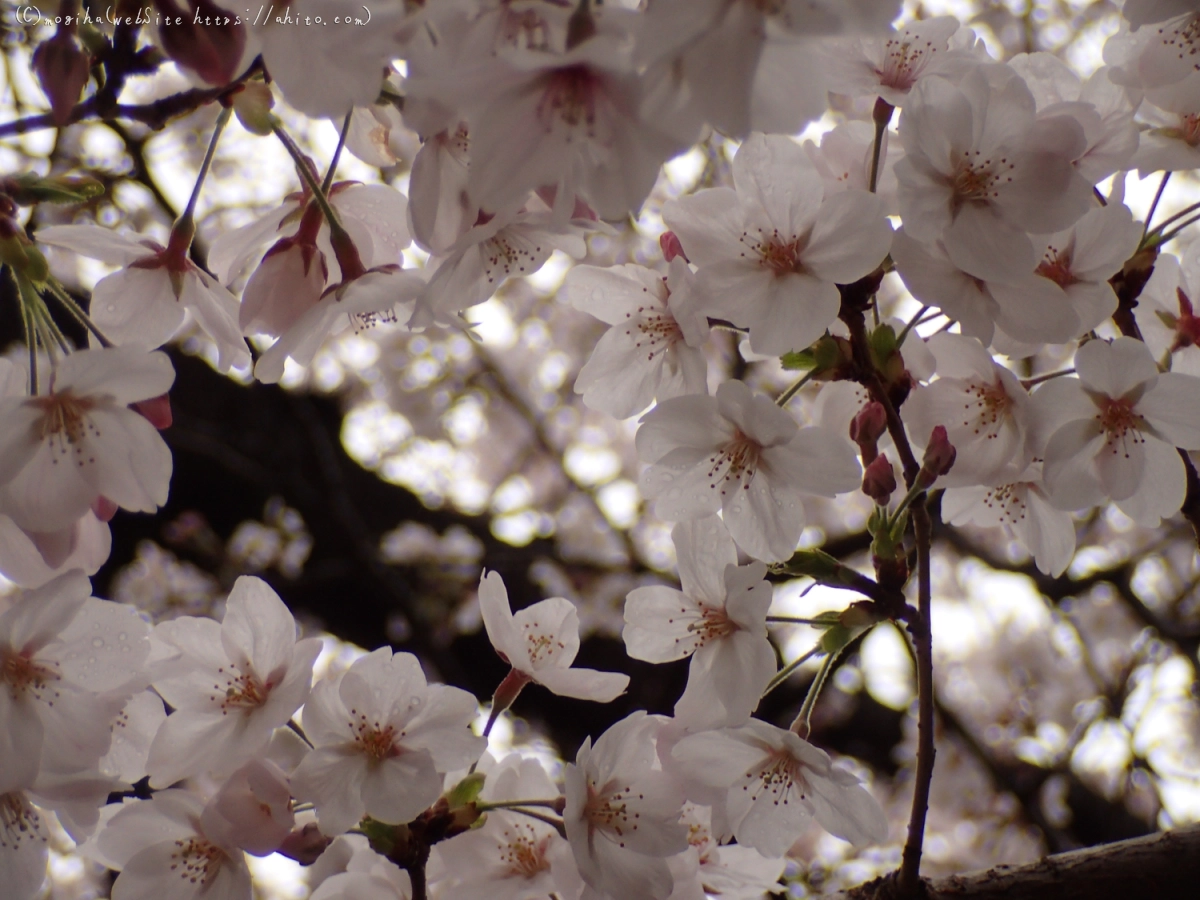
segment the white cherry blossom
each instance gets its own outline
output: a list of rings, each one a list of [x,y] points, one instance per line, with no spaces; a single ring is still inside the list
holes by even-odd
[[[1082,127],[1068,115],[1037,116],[1034,98],[1016,71],[1000,64],[979,64],[955,83],[939,78],[923,79],[913,90],[900,118],[899,131],[907,156],[896,164],[899,206],[907,234],[926,244],[941,239],[949,256],[959,268],[980,279],[1004,281],[1035,266],[1033,248],[1027,232],[1048,233],[1068,227],[1088,210],[1093,202],[1091,186],[1072,165],[1087,147]]]
[[[536,682],[558,695],[608,703],[624,692],[629,682],[628,675],[571,667],[579,648],[579,617],[574,605],[563,597],[553,597],[540,601],[513,614],[502,578],[495,571],[483,573],[478,592],[481,613],[488,636],[497,652],[525,682]]]
[[[1180,509],[1186,489],[1185,468],[1175,448],[1200,449],[1200,378],[1172,372],[1160,373],[1151,354],[1142,342],[1124,336],[1112,342],[1090,341],[1077,350],[1075,364],[1079,378],[1057,378],[1042,385],[1033,395],[1034,413],[1044,442],[1044,481],[1053,505],[1063,509],[1081,509],[1111,498],[1131,519],[1150,526]]]
[[[674,883],[665,858],[687,850],[687,830],[680,822],[682,798],[656,767],[655,735],[660,723],[639,710],[612,726],[593,745],[589,737],[579,749],[575,763],[566,765],[564,777],[566,801],[563,822],[580,875],[589,886],[601,894],[616,897],[644,897],[650,900],[667,900]]]
[[[690,803],[684,805],[683,822],[688,828],[689,850],[668,860],[676,884],[669,900],[703,900],[711,894],[730,900],[761,900],[763,894],[777,891],[787,860],[783,858],[769,859],[752,848],[733,844],[719,845],[712,831],[710,809]]]
[[[264,581],[247,575],[236,580],[221,624],[209,618],[182,617],[158,624],[154,635],[177,652],[177,656],[162,663],[152,685],[175,710],[161,726],[150,749],[147,767],[154,787],[166,787],[186,777],[209,770],[226,775],[267,745],[273,730],[285,724],[309,694],[313,663],[322,646],[318,638],[296,641],[296,624],[288,608]]]
[[[937,359],[938,378],[927,386],[917,386],[902,406],[905,424],[919,448],[925,446],[933,429],[939,425],[945,425],[950,442],[957,450],[955,465],[940,483],[944,486],[988,485],[1010,466],[1023,468],[1032,454],[1026,447],[1026,434],[1030,425],[1029,394],[1013,373],[997,363],[976,339],[957,334],[938,334],[928,339],[927,344]]]
[[[841,123],[821,136],[819,146],[810,140],[805,142],[804,149],[824,183],[826,196],[845,190],[869,190],[873,156],[874,128],[869,122],[855,120]],[[892,138],[890,131],[884,131],[875,192],[883,202],[885,210],[889,215],[896,214],[896,180],[893,166],[903,155],[903,151]]]
[[[122,267],[96,283],[91,293],[90,315],[98,327],[114,343],[153,351],[164,344],[180,331],[189,312],[203,331],[216,343],[222,372],[233,366],[244,368],[250,364],[250,354],[238,326],[238,303],[230,292],[188,258],[187,247],[174,241],[167,249],[148,239],[135,240],[109,229],[88,225],[59,225],[38,230],[37,241]]]
[[[324,679],[315,687],[304,709],[304,728],[315,749],[306,756],[290,779],[297,799],[313,801],[321,831],[330,836],[347,831],[365,815],[396,825],[411,821],[441,795],[443,773],[469,766],[477,759],[487,743],[467,728],[479,709],[474,697],[462,690],[444,685],[428,685],[416,657],[384,647],[358,660],[341,676]]]
[[[48,534],[70,528],[103,497],[126,510],[152,512],[166,502],[172,463],[170,451],[152,424],[128,405],[165,394],[174,380],[174,369],[165,354],[128,348],[111,348],[79,351],[60,359],[51,376],[47,394],[0,399],[0,509],[26,532]]]
[[[1182,258],[1167,253],[1160,253],[1154,264],[1154,271],[1142,292],[1134,312],[1139,329],[1147,346],[1160,365],[1168,362],[1171,371],[1200,377],[1200,320],[1195,311],[1200,299],[1200,246],[1193,244],[1183,249]]]
[[[751,347],[755,352],[776,355],[809,347],[836,318],[841,300],[836,284],[850,283],[872,272],[888,252],[892,235],[880,198],[863,190],[828,191],[801,146],[785,136],[753,134],[743,143],[733,161],[734,188],[710,188],[664,205],[664,220],[678,237],[689,260],[697,266],[697,288],[703,295],[702,310],[749,328]]]
[[[710,332],[706,318],[698,312],[693,277],[686,263],[678,256],[671,261],[667,278],[645,267],[632,264],[611,267],[577,266],[568,273],[565,286],[567,302],[613,326],[601,338],[576,380],[575,390],[589,407],[623,419],[644,410],[652,401],[707,391],[707,363],[701,346]]]
[[[772,598],[772,587],[765,580],[766,565],[758,562],[738,567],[736,547],[719,518],[713,516],[677,524],[672,532],[682,590],[661,586],[640,587],[629,593],[625,605],[623,638],[630,657],[658,663],[691,656],[687,688],[675,706],[675,717],[693,728],[742,724],[756,708],[762,692],[777,669],[775,651],[767,636],[766,617]]]
[[[690,520],[722,511],[725,524],[738,546],[757,559],[774,562],[791,556],[805,523],[803,495],[831,496],[858,488],[861,469],[850,441],[821,427],[800,428],[793,419],[766,397],[754,395],[742,381],[727,381],[720,386],[715,397],[694,394],[665,401],[643,418],[635,440],[639,459],[650,464],[640,480],[643,495],[655,502],[655,515],[668,520]]]
[[[0,881],[4,886],[5,896],[14,900],[31,900],[38,895],[46,877],[49,852],[49,833],[43,818],[44,813],[32,804],[28,795],[22,791],[0,792]]]
[[[703,732],[682,738],[672,750],[672,758],[684,774],[713,788],[726,789],[725,808],[739,844],[773,857],[784,855],[813,819],[832,834],[860,847],[885,841],[888,834],[887,820],[880,806],[851,773],[833,765],[828,755],[791,732],[756,719],[741,727]]]
[[[127,802],[107,823],[96,839],[98,854],[107,865],[120,871],[112,892],[112,900],[155,900],[167,897],[183,900],[249,900],[251,893],[250,875],[242,850],[224,843],[204,830],[205,803],[197,795],[181,790],[158,791],[151,799]]]

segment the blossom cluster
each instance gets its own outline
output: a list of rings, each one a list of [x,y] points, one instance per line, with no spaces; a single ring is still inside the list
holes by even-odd
[[[281,852],[309,864],[348,831],[372,838],[313,897],[411,897],[414,883],[387,855],[402,827],[441,828],[421,891],[442,897],[681,898],[760,895],[778,880],[788,851],[811,823],[860,847],[888,840],[883,809],[855,775],[809,741],[805,715],[785,729],[756,716],[761,698],[784,679],[768,629],[772,575],[792,574],[813,498],[867,495],[878,584],[904,589],[907,510],[936,488],[945,522],[1007,528],[1048,575],[1061,575],[1075,554],[1074,514],[1111,503],[1145,527],[1181,511],[1200,444],[1200,329],[1191,294],[1200,289],[1200,255],[1163,252],[1173,232],[1136,219],[1123,199],[1124,176],[1200,168],[1200,80],[1182,45],[1200,30],[1196,3],[1128,3],[1127,21],[1105,47],[1105,66],[1084,80],[1048,53],[999,62],[953,17],[892,25],[898,2],[663,0],[652,3],[432,2],[371,6],[376,24],[363,32],[238,23],[158,35],[163,51],[200,83],[237,86],[224,100],[249,132],[282,139],[297,164],[298,190],[261,218],[217,238],[204,267],[192,258],[194,196],[164,245],[92,224],[46,225],[27,238],[10,209],[0,207],[0,242],[30,325],[30,368],[0,359],[0,573],[29,589],[0,610],[0,879],[16,900],[35,896],[45,875],[45,817],[55,815],[86,854],[118,871],[114,899],[160,896],[244,900],[251,890],[245,855]],[[382,647],[313,685],[319,640],[299,637],[293,615],[265,582],[245,576],[232,587],[222,621],[187,616],[149,626],[131,607],[91,598],[88,580],[109,557],[108,521],[118,509],[152,513],[168,498],[171,362],[161,349],[191,322],[214,342],[217,366],[274,384],[344,328],[457,329],[509,279],[535,273],[556,250],[583,259],[590,238],[640,210],[665,163],[716,131],[739,142],[728,179],[665,204],[661,265],[575,266],[561,299],[609,325],[574,385],[588,407],[621,419],[635,417],[641,494],[672,530],[680,587],[640,586],[624,602],[627,655],[654,664],[689,658],[688,683],[670,718],[635,712],[581,747],[558,785],[536,760],[486,756],[489,727],[531,683],[572,699],[608,703],[625,691],[627,676],[578,668],[579,613],[561,596],[512,612],[501,576],[484,571],[477,594],[488,637],[511,671],[496,689],[487,728],[472,732],[480,701],[457,687],[429,683],[416,656]],[[272,88],[300,112],[345,122],[347,148],[371,163],[406,132],[420,138],[406,189],[321,179],[270,112]],[[88,256],[116,269],[96,283],[85,315],[96,346],[71,352],[56,339],[39,294],[64,299],[38,246]],[[738,331],[746,364],[777,357],[803,381],[777,399],[709,371],[713,331]],[[815,145],[792,137],[824,112],[832,92],[852,114]],[[827,661],[873,621],[848,612],[824,624]],[[907,323],[877,315],[883,285],[908,291],[921,310]],[[295,0],[294,15],[355,13],[343,0]],[[1018,365],[1050,347],[1070,366],[1035,376]],[[68,69],[39,69],[54,105]],[[429,257],[423,268],[404,264],[412,243]]]

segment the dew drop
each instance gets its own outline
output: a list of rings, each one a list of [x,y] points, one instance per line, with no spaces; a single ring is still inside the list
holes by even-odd
[[[103,638],[99,637],[94,637],[91,642],[93,648],[98,649],[103,648],[105,644]]]

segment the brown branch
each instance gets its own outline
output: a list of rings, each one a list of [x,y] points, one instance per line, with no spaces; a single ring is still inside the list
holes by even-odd
[[[1200,875],[1200,824],[1148,836],[1050,856],[1033,863],[1017,866],[999,866],[983,871],[923,882],[925,900],[1128,900],[1132,898],[1171,900],[1195,897]],[[890,877],[886,877],[851,890],[842,896],[847,900],[879,900],[896,896]]]

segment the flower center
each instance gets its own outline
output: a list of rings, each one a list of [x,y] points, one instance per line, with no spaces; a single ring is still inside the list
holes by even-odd
[[[371,762],[378,763],[386,759],[398,757],[401,753],[401,748],[397,744],[398,737],[403,737],[403,731],[397,736],[395,728],[391,724],[384,726],[380,722],[369,720],[367,716],[353,709],[349,711],[354,718],[349,724],[354,736],[355,748],[368,757]]]
[[[710,457],[708,461],[710,465],[707,475],[711,480],[710,489],[719,489],[722,496],[726,495],[731,482],[735,487],[739,484],[746,490],[756,474],[763,445],[736,429],[733,438],[719,449],[718,453]]]
[[[40,817],[36,809],[26,802],[23,792],[13,792],[0,795],[0,850],[9,850],[18,851],[23,843],[35,841],[47,842],[47,837],[43,834]]]
[[[771,234],[761,233],[757,240],[749,236],[749,232],[743,232],[739,239],[748,249],[750,253],[759,255],[758,265],[773,272],[777,277],[794,273],[802,273],[806,271],[801,260],[801,253],[807,243],[807,237],[792,236],[786,240],[776,229]],[[742,252],[741,257],[746,258],[748,253]]]
[[[215,878],[227,855],[219,848],[206,839],[197,837],[192,838],[176,840],[174,844],[176,849],[170,855],[171,862],[169,869],[186,882],[208,886]]]
[[[591,827],[609,832],[614,836],[619,846],[624,847],[625,843],[622,839],[627,832],[636,831],[639,826],[637,822],[638,814],[629,808],[628,801],[632,798],[643,799],[644,795],[634,795],[629,785],[613,790],[600,791],[589,780],[588,789],[588,798],[583,810],[583,818],[588,821]]]
[[[724,608],[710,607],[703,607],[700,619],[688,625],[688,629],[695,637],[697,649],[714,640],[718,640],[729,636],[738,630],[739,626],[730,619]]]
[[[636,313],[627,313],[625,318],[633,320],[625,332],[627,336],[633,339],[635,348],[647,350],[647,360],[652,361],[656,355],[664,353],[684,338],[682,331],[675,318],[670,312],[658,307],[639,306]]]
[[[773,750],[757,772],[753,771],[747,772],[745,777],[749,783],[743,786],[743,790],[752,791],[752,797],[756,800],[765,793],[773,796],[774,805],[788,806],[792,799],[792,792],[797,791],[799,801],[806,798],[807,783],[804,778],[802,765],[795,757],[783,750]]]
[[[1012,406],[1012,399],[1006,392],[1000,383],[988,384],[975,382],[967,386],[968,401],[964,403],[965,416],[963,426],[972,429],[975,435],[982,435],[989,439],[995,439],[1008,416]]]
[[[266,703],[273,685],[261,682],[249,667],[244,673],[238,666],[231,665],[217,669],[219,675],[224,677],[223,683],[216,683],[212,686],[215,692],[212,696],[213,701],[217,702],[223,715],[228,715],[231,710],[253,711]]]
[[[530,663],[536,667],[558,652],[565,649],[565,645],[551,634],[541,631],[537,622],[528,622],[523,625],[525,639],[527,644]]]
[[[1126,439],[1136,443],[1144,443],[1145,439],[1141,432],[1145,425],[1144,419],[1133,410],[1134,401],[1127,398],[1111,398],[1103,397],[1098,401],[1099,411],[1097,415],[1102,427],[1107,434],[1106,446],[1114,455],[1122,451],[1127,459],[1130,455],[1125,445]]]
[[[1178,59],[1183,60],[1195,57],[1200,41],[1200,16],[1193,16],[1169,29],[1165,26],[1159,28],[1157,32],[1161,37],[1161,44],[1175,51]],[[1200,71],[1200,62],[1193,62],[1193,69]]]
[[[1200,318],[1195,315],[1192,303],[1182,288],[1176,288],[1180,311],[1179,317],[1168,327],[1173,327],[1175,331],[1175,337],[1170,350],[1173,353],[1180,349],[1193,346],[1200,345]]]
[[[1004,157],[995,162],[990,158],[982,158],[982,152],[978,150],[965,152],[957,165],[951,180],[953,195],[953,204],[956,208],[967,202],[989,202],[999,197],[998,187],[1004,183],[1011,182],[1013,177],[1005,173],[1016,167]]]
[[[68,391],[42,396],[31,397],[25,402],[40,409],[43,417],[37,426],[37,434],[40,440],[49,442],[52,452],[52,464],[57,465],[60,458],[74,453],[77,465],[82,467],[87,463],[95,463],[94,457],[84,457],[84,441],[88,434],[99,437],[100,432],[87,414],[96,404],[93,398],[75,396]]]
[[[60,676],[51,668],[35,662],[26,655],[14,653],[2,653],[0,657],[0,681],[8,685],[14,700],[25,694],[30,694],[36,699],[40,699],[51,683],[58,681]],[[57,692],[53,692],[53,697],[58,697]]]
[[[897,37],[889,39],[885,45],[885,56],[882,69],[875,70],[883,86],[902,91],[909,91],[930,61],[936,49],[931,41],[914,42],[910,34],[906,33]]]
[[[1035,273],[1052,281],[1064,289],[1080,281],[1071,270],[1071,251],[1061,251],[1054,247],[1049,247],[1043,259],[1035,269]]]
[[[520,241],[513,235],[507,235],[503,230],[481,244],[480,250],[488,283],[495,284],[512,275],[520,276],[533,268],[536,255],[542,252],[542,246],[531,246],[528,241]]]
[[[552,132],[556,124],[562,124],[569,131],[582,127],[590,131],[595,122],[597,97],[599,85],[599,78],[585,66],[569,66],[550,73],[545,77],[543,95],[537,106],[537,117],[547,132]]]
[[[546,855],[549,837],[539,839],[532,825],[524,823],[515,823],[504,829],[500,849],[501,861],[507,868],[509,875],[526,878],[532,878],[544,871],[548,871],[551,867]]]
[[[1001,522],[1014,525],[1026,517],[1026,503],[1019,495],[1017,491],[1021,485],[1017,483],[1011,483],[990,489],[984,497],[983,502],[987,508],[998,513]]]

